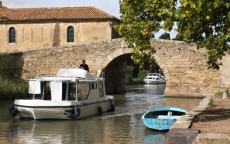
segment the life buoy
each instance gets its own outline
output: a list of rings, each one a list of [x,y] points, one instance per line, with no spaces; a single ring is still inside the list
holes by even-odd
[[[14,107],[14,103],[11,103],[9,109],[9,113],[10,111],[11,116],[15,117],[18,113],[18,110]]]
[[[102,114],[102,109],[99,105],[98,110],[98,114]]]
[[[65,110],[64,114],[66,114],[69,118],[74,119],[78,116],[80,116],[81,109],[79,107],[75,106],[72,110]]]

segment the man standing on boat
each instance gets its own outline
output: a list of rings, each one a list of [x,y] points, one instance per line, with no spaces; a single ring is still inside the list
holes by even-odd
[[[82,69],[89,71],[89,67],[88,66],[85,62],[84,58],[82,61],[82,64],[80,64],[80,68],[84,68]]]

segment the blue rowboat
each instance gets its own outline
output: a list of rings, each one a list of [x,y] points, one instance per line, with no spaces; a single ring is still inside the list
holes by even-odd
[[[169,130],[172,124],[183,115],[187,114],[188,113],[185,109],[174,107],[161,107],[163,108],[159,108],[152,110],[151,110],[143,114],[142,117],[143,124],[147,127],[151,129],[158,130]]]

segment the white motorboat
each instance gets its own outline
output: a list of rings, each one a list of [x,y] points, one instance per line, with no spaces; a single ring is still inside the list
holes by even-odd
[[[143,83],[146,84],[165,84],[166,82],[166,81],[163,75],[162,75],[158,73],[150,73],[143,79]]]
[[[33,79],[29,79],[29,93],[33,95],[32,99],[16,99],[10,106],[9,112],[14,118],[17,114],[21,119],[26,118],[39,120],[40,119],[77,119],[86,117],[98,114],[109,111],[114,111],[114,101],[113,96],[106,95],[104,82],[104,78],[102,77],[97,78],[90,75],[88,71],[81,69],[60,69],[55,76],[45,76],[37,77]]]

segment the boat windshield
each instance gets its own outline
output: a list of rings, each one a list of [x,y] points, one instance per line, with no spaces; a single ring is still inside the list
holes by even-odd
[[[99,97],[104,97],[104,91],[103,82],[101,81],[98,83],[99,87],[98,85],[99,91]]]
[[[85,100],[92,96],[100,97],[101,98],[105,96],[105,92],[104,81],[102,80],[81,80],[77,82],[78,83],[67,81],[36,81],[36,90],[35,92],[35,88],[30,91],[32,91],[31,94],[33,94],[33,99],[38,99],[56,101],[70,101],[81,100]]]
[[[90,84],[88,83],[79,83],[77,87],[78,92],[78,96],[79,100],[83,100],[87,99],[89,94],[90,88]]]
[[[35,93],[33,97],[34,99],[51,100],[56,100],[60,101],[65,100],[76,100],[76,85],[75,83],[61,82],[51,82],[44,81],[40,82],[40,93],[36,94]]]
[[[51,100],[51,92],[49,83],[48,83],[45,81],[41,82],[40,83],[40,93],[34,94],[34,99],[38,99]]]

